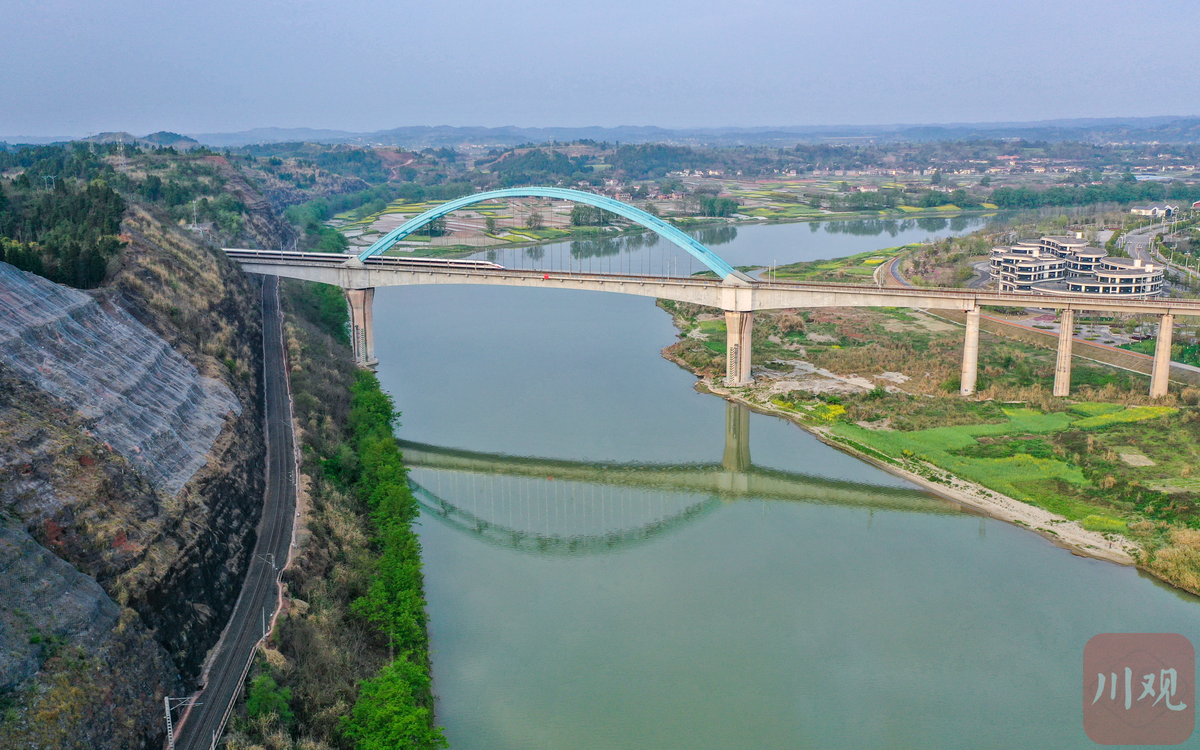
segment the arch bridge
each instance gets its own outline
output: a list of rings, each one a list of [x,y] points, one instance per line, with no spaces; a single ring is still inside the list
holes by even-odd
[[[1069,393],[1074,313],[1079,310],[1158,315],[1160,322],[1149,395],[1156,397],[1167,394],[1173,321],[1176,315],[1200,316],[1200,300],[1108,298],[1094,295],[1009,292],[969,289],[896,288],[834,284],[767,282],[746,276],[704,245],[672,225],[636,207],[593,193],[554,187],[525,187],[483,192],[453,200],[413,217],[360,253],[351,255],[225,248],[225,252],[247,272],[306,280],[343,287],[350,305],[354,353],[359,366],[375,366],[372,305],[375,287],[424,284],[470,284],[605,291],[689,302],[724,310],[727,328],[726,383],[732,387],[751,384],[751,335],[755,310],[825,307],[897,307],[958,310],[967,313],[960,393],[974,394],[977,375],[980,308],[985,305],[1051,308],[1062,311],[1053,395],[1064,396]],[[536,197],[577,202],[610,211],[646,227],[681,248],[717,276],[713,278],[512,269],[488,262],[395,256],[382,254],[409,234],[457,209],[499,198]]]

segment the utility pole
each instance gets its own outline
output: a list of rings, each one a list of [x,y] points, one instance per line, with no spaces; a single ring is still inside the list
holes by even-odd
[[[173,700],[176,704],[176,708],[186,704],[187,707],[203,705],[195,702],[195,697],[181,698],[172,698],[164,696],[164,707],[167,727],[168,743],[168,750],[174,750],[175,746],[175,737],[171,715],[172,709],[171,704]]]
[[[264,555],[255,555],[255,557],[271,565],[272,569],[277,571],[278,569],[275,563],[275,557],[274,553],[267,553]]]
[[[175,744],[174,739],[174,731],[171,716],[170,698],[164,695],[164,706],[167,730],[169,750],[174,750]]]

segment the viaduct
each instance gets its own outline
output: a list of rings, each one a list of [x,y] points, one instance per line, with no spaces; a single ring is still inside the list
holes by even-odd
[[[1053,392],[1057,397],[1069,394],[1074,318],[1077,310],[1160,316],[1150,389],[1152,398],[1167,394],[1172,332],[1175,315],[1200,316],[1200,300],[1112,298],[1100,295],[1005,292],[969,289],[893,288],[836,284],[769,282],[753,279],[738,271],[704,245],[667,222],[633,206],[600,195],[562,188],[532,187],[483,192],[452,200],[410,219],[358,255],[229,249],[225,252],[248,272],[338,285],[345,290],[350,306],[355,359],[363,367],[375,366],[372,306],[375,287],[426,284],[465,284],[568,289],[622,293],[698,304],[724,310],[727,327],[726,383],[732,387],[751,384],[751,336],[754,310],[826,307],[896,307],[957,310],[967,313],[961,380],[961,394],[974,394],[977,378],[980,306],[1040,307],[1062,311]],[[432,221],[455,210],[478,203],[512,197],[538,197],[571,201],[607,210],[642,225],[682,248],[716,274],[715,278],[518,270],[478,261],[453,261],[381,255],[399,240]]]

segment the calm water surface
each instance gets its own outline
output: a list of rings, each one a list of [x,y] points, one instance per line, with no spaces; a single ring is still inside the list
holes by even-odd
[[[1099,632],[1178,632],[1200,641],[1197,602],[1126,569],[1073,556],[1028,532],[965,512],[828,447],[779,419],[730,411],[723,400],[692,391],[693,377],[659,356],[676,335],[668,316],[646,299],[598,293],[477,287],[380,288],[375,301],[381,379],[403,413],[400,437],[439,448],[408,448],[425,513],[421,520],[438,715],[454,750],[659,748],[1092,747],[1081,728],[1081,654],[1087,639]],[[825,241],[812,257],[834,257],[901,242],[785,225],[784,238],[798,228]],[[746,254],[773,252],[762,236]]]
[[[951,218],[885,219],[704,227],[688,231],[734,266],[782,264],[839,257],[943,237],[965,234],[984,227],[997,217],[960,217]],[[637,273],[686,276],[705,268],[684,251],[650,231],[622,237],[570,241],[525,248],[513,248],[482,251],[468,257],[496,262],[511,268]]]

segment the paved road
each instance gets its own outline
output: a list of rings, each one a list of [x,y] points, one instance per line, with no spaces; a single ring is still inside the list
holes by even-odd
[[[266,490],[255,550],[241,593],[210,669],[207,684],[197,698],[198,703],[177,728],[176,747],[185,750],[207,750],[222,729],[231,706],[238,696],[245,672],[253,657],[256,645],[264,633],[264,620],[269,623],[278,602],[277,572],[267,560],[275,560],[281,568],[286,562],[291,542],[295,501],[295,459],[292,428],[292,414],[285,370],[277,277],[265,277],[263,287],[264,372],[266,437],[267,445]]]
[[[913,285],[905,279],[899,271],[899,266],[903,256],[902,255],[889,260],[885,265],[884,272],[883,286],[893,286],[912,287]]]
[[[1149,245],[1153,236],[1165,232],[1166,228],[1160,223],[1156,223],[1149,226],[1133,230],[1126,234],[1121,240],[1124,247],[1131,257],[1135,259],[1141,258],[1144,262],[1152,261],[1149,251]]]
[[[979,289],[985,288],[991,281],[991,271],[990,260],[986,260],[977,262],[973,264],[974,275],[966,285],[968,288]]]

